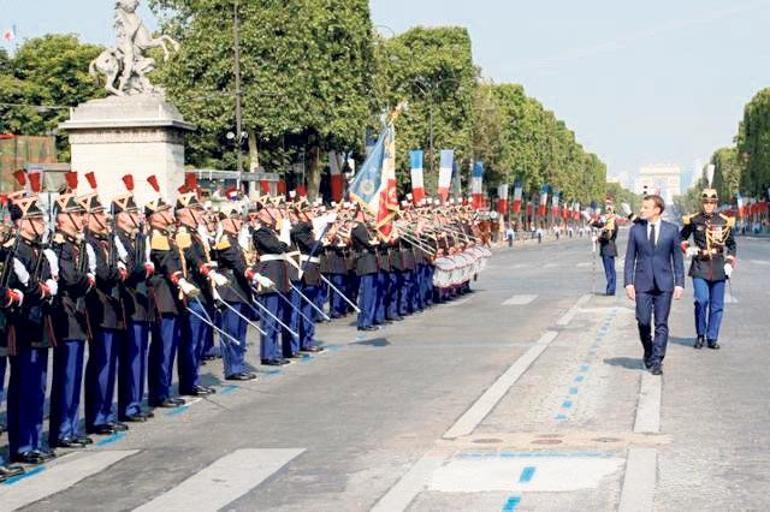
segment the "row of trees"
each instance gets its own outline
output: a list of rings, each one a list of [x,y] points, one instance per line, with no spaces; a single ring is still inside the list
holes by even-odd
[[[236,151],[245,151],[247,166],[281,173],[299,162],[304,170],[311,195],[317,189],[327,150],[350,152],[361,161],[366,131],[379,132],[381,115],[405,99],[410,106],[397,122],[398,174],[401,190],[409,188],[409,149],[426,149],[426,188],[433,190],[437,181],[439,149],[452,147],[467,182],[471,162],[481,159],[486,167],[485,184],[490,187],[522,177],[526,192],[535,193],[547,183],[565,198],[586,204],[604,199],[606,167],[597,156],[585,151],[567,125],[516,84],[496,84],[483,79],[472,57],[472,42],[465,27],[415,28],[391,37],[382,37],[371,22],[368,0],[286,0],[282,2],[230,0],[153,0],[150,5],[160,18],[163,31],[181,41],[181,51],[156,71],[153,80],[160,83],[188,120],[200,128],[188,139],[187,162],[195,167],[235,168]],[[70,106],[103,94],[88,72],[88,62],[100,52],[99,46],[80,43],[73,35],[51,35],[25,42],[13,58],[0,53],[0,130],[30,134],[53,132],[68,112],[18,106],[48,104]],[[242,89],[235,88],[234,55],[237,16]],[[236,125],[235,102],[240,94],[244,137],[232,137]],[[59,138],[61,149],[66,149],[66,140]]]

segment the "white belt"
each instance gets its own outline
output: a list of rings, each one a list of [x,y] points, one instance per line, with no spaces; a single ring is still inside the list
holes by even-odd
[[[318,257],[311,257],[307,255],[301,255],[299,259],[303,262],[307,262],[319,264],[320,262],[320,258]]]
[[[283,261],[284,259],[284,255],[282,254],[267,254],[263,255],[260,255],[259,260],[261,261],[259,262],[279,261]]]

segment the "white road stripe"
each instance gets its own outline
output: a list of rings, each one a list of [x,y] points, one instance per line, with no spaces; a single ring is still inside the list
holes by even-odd
[[[589,293],[580,297],[576,304],[565,313],[561,318],[557,320],[557,326],[565,326],[569,324],[577,313],[580,307],[590,300],[591,296]]]
[[[659,376],[655,376],[645,371],[642,375],[639,398],[634,428],[634,433],[651,433],[655,434],[660,432],[660,421],[662,390],[662,378]]]
[[[258,485],[304,451],[304,449],[240,449],[226,455],[172,489],[135,510],[135,512],[159,512],[216,511],[243,495]]]
[[[44,466],[40,473],[20,480],[10,485],[0,485],[0,509],[7,511],[12,511],[67,489],[82,480],[100,472],[119,461],[138,452],[139,450],[105,451],[85,452],[56,460]]]
[[[455,307],[463,305],[469,302],[474,297],[470,297],[458,301],[454,301],[450,303],[445,305],[445,307]]]
[[[657,469],[657,451],[653,448],[629,448],[628,457],[618,512],[651,512],[653,508]]]
[[[486,390],[442,437],[446,439],[453,439],[465,435],[471,434],[514,384],[535,361],[558,335],[556,331],[546,331],[534,345],[510,366],[506,372],[502,375]]]
[[[370,512],[389,512],[402,511],[406,510],[414,498],[423,491],[434,472],[442,466],[446,454],[437,452],[428,452],[413,465],[406,474],[402,476],[372,508]]]
[[[751,260],[750,259],[751,263],[761,265],[770,265],[770,261],[764,260]]]
[[[534,301],[537,297],[537,295],[513,295],[512,297],[504,301],[501,305],[525,305],[529,304]]]
[[[592,265],[592,263],[586,262],[582,262],[575,265],[579,268],[584,268],[591,267]]]

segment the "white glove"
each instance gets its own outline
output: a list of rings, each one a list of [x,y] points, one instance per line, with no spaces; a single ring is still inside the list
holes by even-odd
[[[184,295],[190,298],[194,298],[200,295],[200,290],[192,284],[185,279],[181,277],[178,282],[178,286]]]
[[[253,279],[253,282],[264,288],[270,288],[274,287],[275,283],[270,279],[258,273],[256,273]]]
[[[213,283],[217,286],[224,286],[229,283],[228,279],[223,275],[215,271],[211,270],[208,274],[208,276]]]
[[[694,256],[698,255],[699,251],[700,250],[696,247],[688,247],[686,250],[686,255],[691,257]]]
[[[734,268],[730,263],[726,263],[724,266],[724,272],[726,276],[728,279],[730,278],[732,273],[733,273]]]
[[[45,281],[45,284],[49,291],[51,297],[56,296],[58,292],[58,283],[53,279],[49,279]]]
[[[630,205],[626,203],[621,203],[621,208],[625,215],[627,216],[631,215],[632,211]]]
[[[19,281],[25,286],[29,283],[30,275],[25,266],[18,258],[14,257],[13,260],[13,266],[14,272]]]

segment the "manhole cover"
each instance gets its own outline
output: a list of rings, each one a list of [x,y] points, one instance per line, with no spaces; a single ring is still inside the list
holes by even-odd
[[[474,443],[479,444],[490,444],[501,443],[502,441],[501,439],[489,438],[484,438],[480,439],[477,439],[473,441]]]
[[[545,445],[550,445],[561,444],[563,440],[557,439],[537,439],[533,441],[532,440],[532,444]]]
[[[600,438],[595,438],[591,440],[593,441],[603,443],[612,443],[621,441],[622,440],[618,438],[608,437],[598,437]]]

